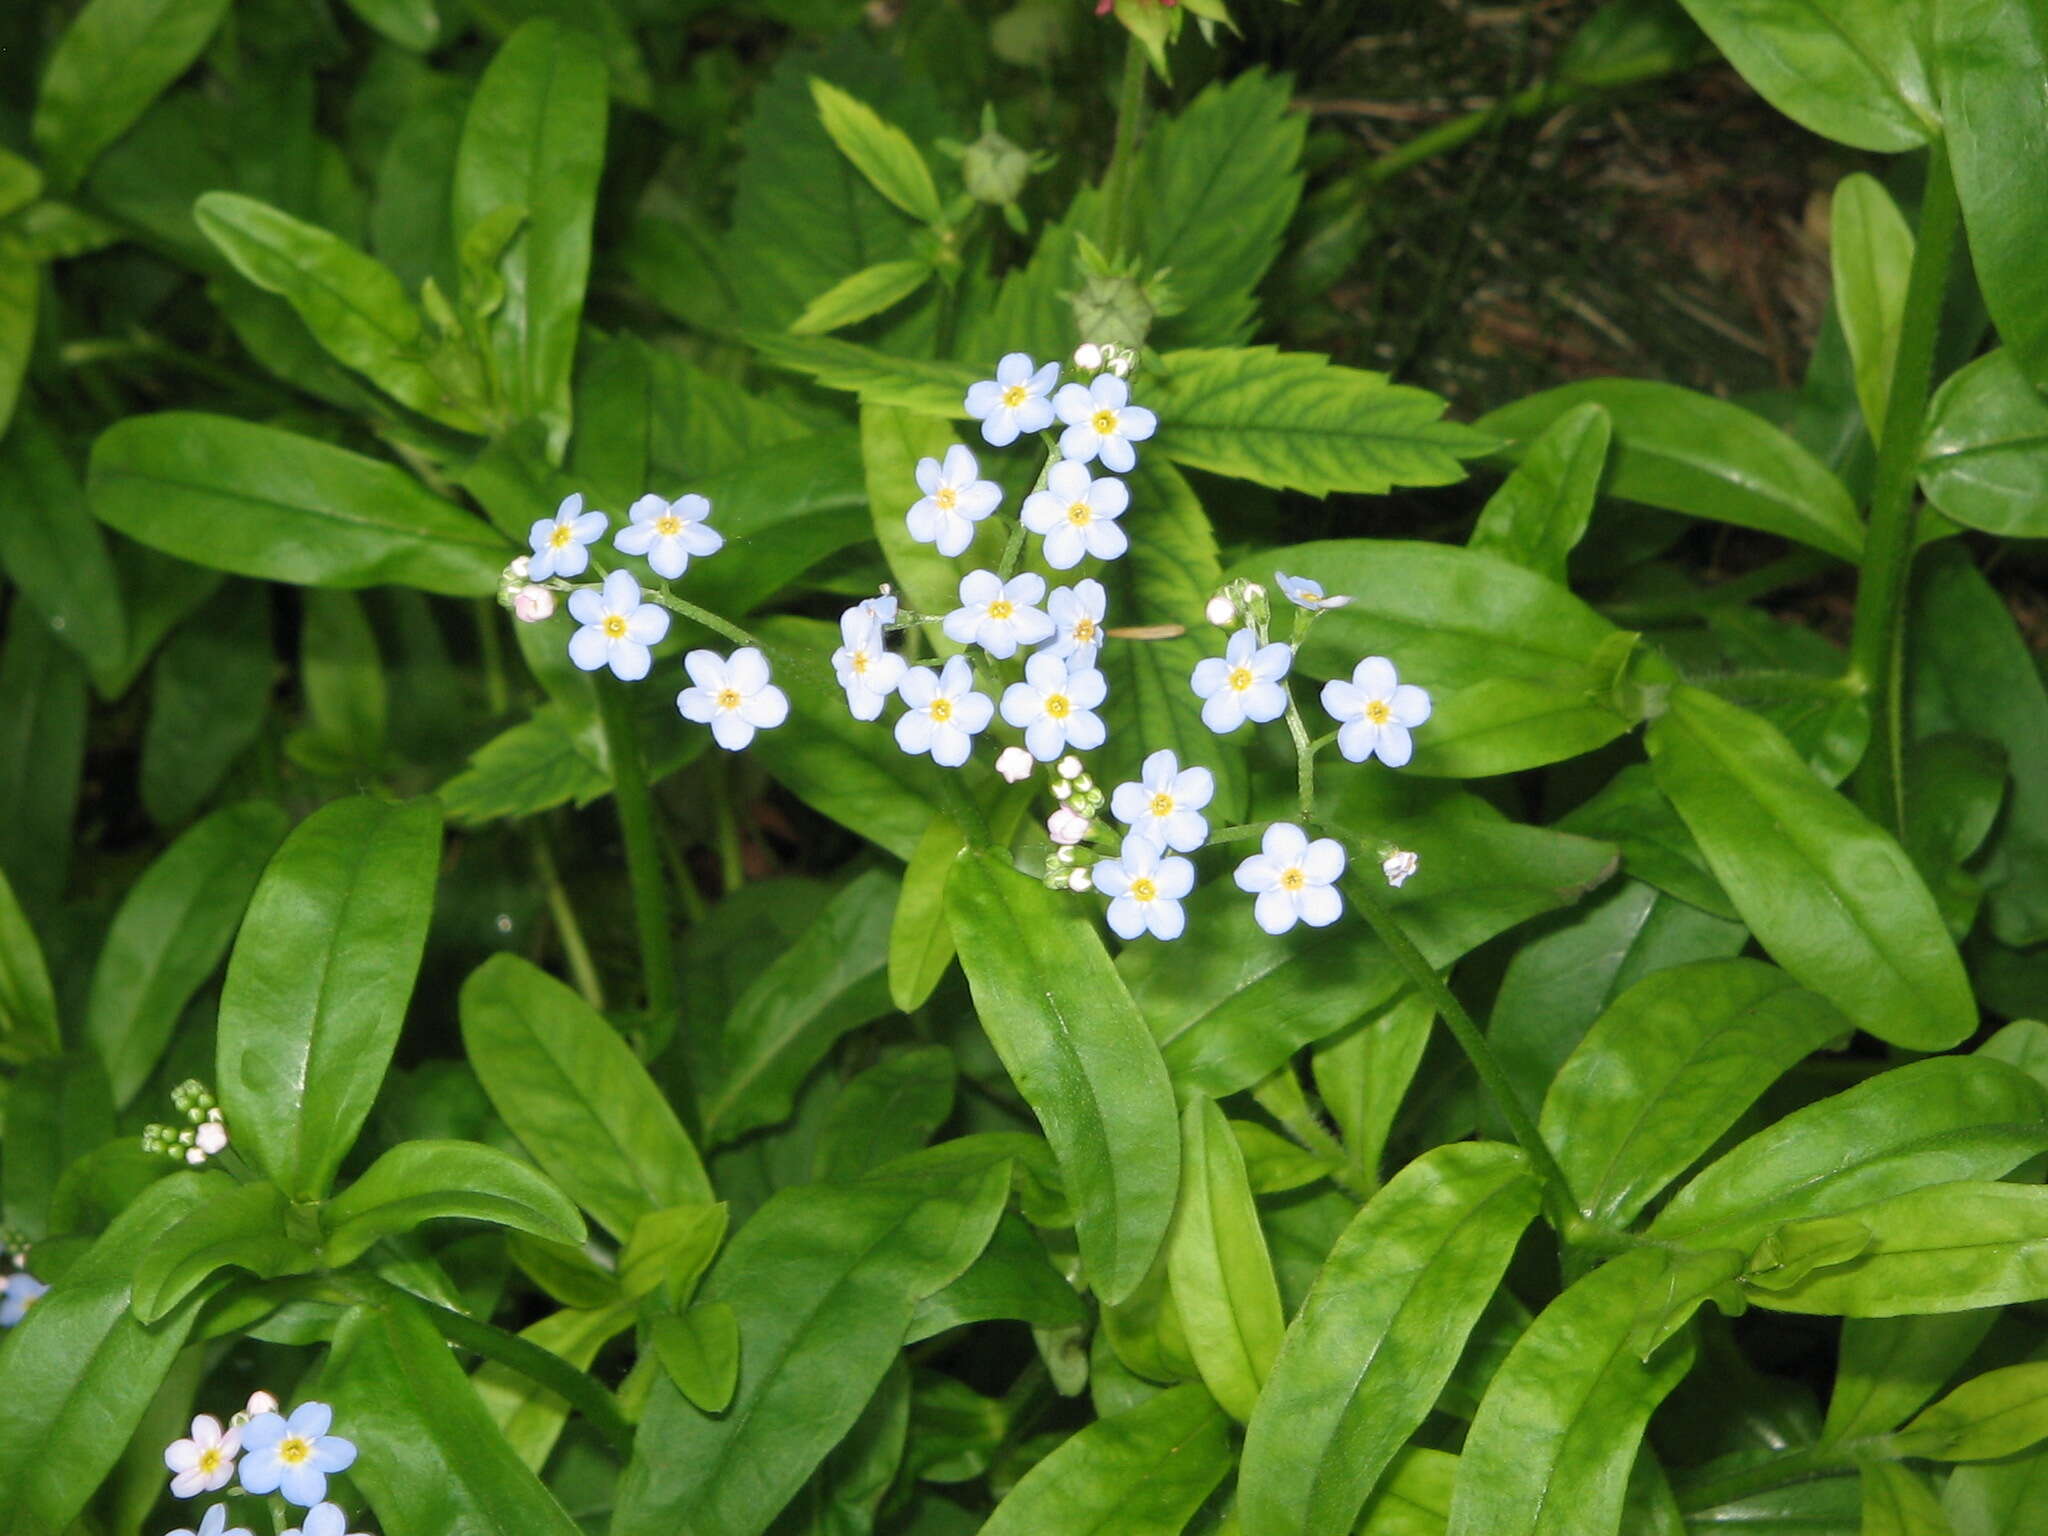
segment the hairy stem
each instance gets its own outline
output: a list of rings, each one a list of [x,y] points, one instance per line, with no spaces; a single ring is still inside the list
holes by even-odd
[[[1143,46],[1133,34],[1127,40],[1111,161],[1103,183],[1102,247],[1105,254],[1113,260],[1119,258],[1128,230],[1128,203],[1137,160],[1138,141],[1142,133],[1148,105],[1146,89],[1149,66]]]
[[[561,880],[544,825],[536,822],[531,827],[530,843],[551,918],[555,925],[572,979],[580,994],[595,1009],[602,1012],[606,1006],[601,980],[594,965],[577,916]]]

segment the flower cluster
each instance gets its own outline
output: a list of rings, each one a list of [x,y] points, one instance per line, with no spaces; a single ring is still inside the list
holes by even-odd
[[[14,1257],[14,1268],[6,1276],[0,1276],[0,1329],[11,1329],[22,1321],[29,1308],[47,1292],[48,1286],[36,1279],[25,1267],[26,1255],[17,1253]]]
[[[277,1398],[259,1390],[225,1427],[214,1415],[199,1415],[190,1422],[190,1433],[166,1446],[163,1461],[172,1474],[169,1491],[181,1500],[224,1490],[239,1476],[241,1493],[256,1496],[275,1495],[308,1511],[302,1528],[294,1527],[281,1536],[348,1536],[346,1515],[338,1505],[327,1501],[329,1475],[344,1471],[356,1461],[356,1446],[349,1440],[330,1434],[333,1412],[327,1404],[311,1400],[296,1406],[288,1417],[280,1413]],[[228,1505],[220,1502],[209,1507],[196,1528],[173,1532],[170,1536],[250,1536],[245,1527],[227,1527]]]
[[[225,1150],[231,1141],[224,1118],[211,1092],[196,1079],[187,1079],[172,1089],[173,1106],[187,1123],[183,1127],[153,1123],[146,1126],[141,1134],[142,1149],[148,1154],[163,1155],[198,1168]]]

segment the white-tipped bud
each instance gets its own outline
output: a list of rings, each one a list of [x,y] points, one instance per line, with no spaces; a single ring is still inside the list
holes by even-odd
[[[250,1395],[245,1409],[251,1418],[268,1412],[277,1412],[280,1406],[278,1398],[266,1391],[258,1390]]]
[[[1072,795],[1072,786],[1070,782],[1064,779],[1056,779],[1051,786],[1051,792],[1056,799],[1064,801]]]
[[[1084,772],[1083,764],[1077,756],[1070,754],[1061,758],[1056,765],[1056,770],[1061,779],[1068,780],[1078,779]]]
[[[1107,362],[1109,371],[1120,379],[1127,378],[1132,370],[1135,360],[1134,354],[1128,349],[1123,349]]]
[[[1092,889],[1093,885],[1092,875],[1087,867],[1081,867],[1071,870],[1067,883],[1069,891],[1083,893]]]
[[[514,596],[512,605],[515,615],[520,621],[530,623],[539,622],[552,617],[556,609],[556,595],[547,588],[536,585],[527,585],[519,590]]]
[[[506,569],[506,575],[515,580],[523,582],[529,580],[531,561],[530,556],[522,555],[513,560]]]
[[[1005,749],[999,754],[995,765],[998,772],[1005,781],[1014,784],[1028,778],[1033,770],[1033,761],[1029,753],[1020,747],[1013,746]]]
[[[1086,836],[1092,825],[1090,820],[1065,807],[1060,807],[1048,820],[1047,826],[1049,835],[1055,844],[1066,845],[1076,844]]]
[[[207,1160],[207,1154],[195,1145],[184,1152],[184,1159],[187,1164],[195,1167],[203,1165]]]
[[[229,1145],[229,1137],[225,1124],[215,1118],[199,1126],[195,1134],[195,1149],[205,1156],[216,1156]]]
[[[1244,595],[1247,601],[1256,601],[1265,597],[1266,589],[1260,584],[1254,582],[1245,584]]]
[[[1073,358],[1076,367],[1089,372],[1099,371],[1104,365],[1104,356],[1102,348],[1094,343],[1085,343],[1076,349]]]
[[[1391,887],[1398,888],[1415,873],[1419,865],[1419,856],[1411,851],[1395,849],[1384,858],[1381,865],[1383,874]]]
[[[1226,593],[1219,592],[1210,599],[1205,608],[1205,616],[1209,623],[1220,628],[1230,628],[1234,626],[1236,618],[1236,610],[1235,605]]]

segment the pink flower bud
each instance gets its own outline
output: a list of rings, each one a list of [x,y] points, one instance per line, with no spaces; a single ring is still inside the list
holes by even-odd
[[[529,585],[520,590],[514,597],[513,606],[514,613],[520,621],[530,623],[542,621],[552,617],[556,608],[556,600],[553,592],[543,586]]]
[[[1078,843],[1086,836],[1092,825],[1090,820],[1063,806],[1054,812],[1047,822],[1049,836],[1057,844],[1070,845]]]

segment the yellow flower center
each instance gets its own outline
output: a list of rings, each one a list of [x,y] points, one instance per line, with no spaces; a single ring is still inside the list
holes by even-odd
[[[867,653],[863,650],[855,650],[850,659],[850,666],[857,676],[863,674],[870,668],[870,660]]]
[[[1004,388],[1001,395],[1001,402],[1004,407],[1013,410],[1021,407],[1030,397],[1030,390],[1024,384],[1014,384]]]
[[[928,706],[929,717],[936,723],[943,723],[949,720],[954,708],[953,701],[944,697],[935,697]]]
[[[1158,890],[1154,880],[1141,877],[1132,881],[1129,890],[1129,895],[1135,900],[1142,903],[1150,902],[1157,898]]]
[[[310,1458],[313,1453],[313,1444],[302,1436],[288,1435],[279,1442],[276,1450],[277,1458],[289,1465],[296,1466]]]
[[[1367,721],[1376,725],[1386,725],[1391,719],[1391,709],[1385,701],[1375,699],[1366,704],[1363,716]]]
[[[602,631],[609,639],[621,639],[626,637],[628,628],[626,618],[618,614],[608,614],[602,621]]]
[[[716,697],[716,703],[719,710],[729,711],[738,709],[742,701],[740,693],[735,689],[728,687],[720,690]]]
[[[558,524],[549,535],[548,541],[551,548],[560,549],[572,543],[574,538],[572,526],[568,524]]]
[[[1232,691],[1242,692],[1251,687],[1255,680],[1252,670],[1244,665],[1231,669],[1227,679],[1227,685]]]
[[[1282,873],[1279,883],[1281,888],[1291,892],[1298,891],[1306,885],[1306,878],[1303,871],[1298,867],[1290,867]]]
[[[1072,635],[1077,644],[1082,645],[1093,643],[1096,635],[1096,625],[1092,619],[1084,617],[1075,622],[1072,628]]]
[[[1097,434],[1106,436],[1115,434],[1118,426],[1117,412],[1110,409],[1098,409],[1090,419],[1090,425]]]
[[[1070,504],[1067,510],[1067,520],[1076,527],[1087,526],[1094,518],[1092,506],[1085,501],[1077,501]]]
[[[654,525],[656,533],[663,538],[673,537],[680,533],[683,525],[681,519],[671,514],[658,518]]]
[[[1150,813],[1155,817],[1164,818],[1173,814],[1175,807],[1174,799],[1170,793],[1161,792],[1153,795],[1150,801]]]
[[[218,1470],[224,1461],[219,1446],[212,1446],[202,1450],[198,1457],[196,1469],[210,1475]]]
[[[934,494],[933,499],[935,506],[942,511],[951,511],[955,509],[958,498],[957,490],[949,486],[944,486]]]
[[[1046,715],[1056,719],[1062,719],[1068,716],[1071,711],[1071,705],[1067,695],[1053,694],[1045,697],[1043,708]]]
[[[1013,603],[1006,598],[999,598],[989,603],[986,611],[989,618],[994,620],[1005,621],[1013,618],[1015,610]]]

